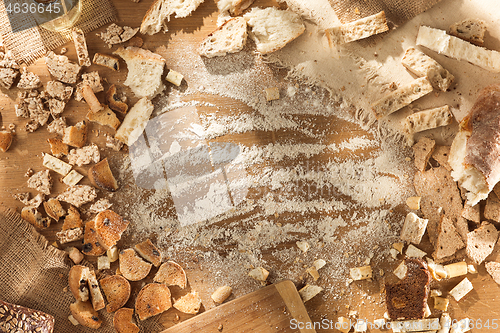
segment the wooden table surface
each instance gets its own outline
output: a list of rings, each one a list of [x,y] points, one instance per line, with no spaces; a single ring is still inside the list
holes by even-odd
[[[23,205],[12,198],[12,193],[27,192],[37,193],[27,188],[25,174],[28,168],[38,171],[42,169],[41,157],[43,152],[50,152],[46,139],[52,136],[44,129],[40,129],[33,133],[26,133],[23,128],[25,121],[15,117],[16,89],[11,89],[0,96],[1,125],[6,126],[11,123],[17,124],[17,134],[11,149],[6,153],[0,154],[0,201],[2,205],[20,210]],[[196,86],[197,82],[192,81],[195,71],[204,69],[187,66],[181,61],[182,53],[188,46],[197,45],[216,27],[217,9],[213,0],[206,0],[190,17],[182,19],[172,19],[169,25],[169,32],[150,36],[141,36],[144,40],[144,48],[160,53],[164,56],[168,67],[184,74],[187,85]],[[351,291],[342,297],[316,298],[307,303],[306,306],[313,321],[319,321],[323,319],[336,320],[338,315],[345,315],[349,308],[357,310],[359,318],[380,319],[385,310],[385,306],[377,296],[381,290],[381,284],[365,281],[351,285]],[[459,303],[450,298],[450,312],[453,318],[460,319],[467,316],[474,319],[480,319],[484,322],[488,319],[500,319],[500,289],[486,273],[484,267],[480,266],[478,275],[468,275],[475,288],[471,294]],[[207,300],[215,287],[205,282],[208,274],[213,274],[202,257],[196,258],[192,255],[184,253],[175,258],[186,267],[191,286],[200,292],[204,301],[204,309],[208,310],[215,305]],[[116,24],[137,27],[153,0],[142,0],[138,3],[134,3],[129,0],[112,0],[118,11],[119,20]],[[333,117],[326,119],[332,134],[324,137],[324,142],[339,143],[353,137],[364,136],[371,138],[372,134],[347,121]],[[256,142],[264,144],[277,142],[277,138],[295,138],[295,134],[287,131],[269,132],[253,131],[241,134],[230,133],[224,136],[224,140],[250,145]],[[237,100],[214,95],[208,96],[201,93],[184,97],[183,101],[202,100],[221,106],[223,110],[239,110],[243,112],[251,112],[252,108]],[[86,104],[71,100],[64,113],[70,125],[82,119],[88,110]],[[116,72],[93,65],[85,71],[98,70],[107,83],[122,83],[126,77],[126,66],[122,60],[122,70]],[[90,54],[97,52],[109,53],[118,47],[110,49],[93,33],[88,33],[87,40]],[[89,142],[95,142],[103,146],[103,133],[114,134],[108,129],[92,123]],[[166,328],[178,323],[177,316],[182,320],[191,316],[175,311],[169,311],[161,317]],[[263,65],[264,75],[269,82],[284,80],[283,73],[269,65]],[[42,77],[43,82],[51,80],[43,61],[39,60],[29,69]],[[52,242],[56,240],[55,234],[60,228],[60,224],[54,223],[47,229],[40,232]],[[279,262],[278,258],[273,258],[271,249],[262,250],[264,260],[270,264]],[[450,290],[461,278],[454,278],[440,285],[442,290]],[[67,44],[67,56],[73,60],[77,58],[72,44]],[[317,126],[325,126],[325,118],[310,117]],[[62,190],[64,186],[56,181],[54,187],[54,194]],[[287,249],[294,245],[294,241],[276,245]],[[299,275],[287,277],[299,284],[303,281]],[[114,208],[120,214],[120,206],[127,204],[116,200]],[[254,5],[269,5],[270,1],[258,0]],[[394,263],[388,263],[376,268],[394,268]],[[252,281],[248,281],[249,288],[254,290],[259,287]],[[128,93],[130,106],[138,99]],[[362,294],[372,295],[376,301],[368,301]],[[339,153],[338,158],[345,159],[353,156]],[[103,156],[111,155],[110,150],[103,150]],[[485,329],[474,329],[473,332],[489,332]],[[197,112],[203,112],[206,106],[200,106]],[[78,168],[84,174],[88,168],[84,167]],[[85,178],[81,184],[90,184]],[[97,95],[102,101],[103,92]],[[242,295],[236,289],[234,295]],[[127,154],[126,150],[116,154]],[[319,329],[318,332],[331,331]]]

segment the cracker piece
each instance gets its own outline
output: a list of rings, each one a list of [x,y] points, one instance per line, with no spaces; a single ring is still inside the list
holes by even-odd
[[[416,168],[421,171],[425,171],[428,164],[430,158],[435,148],[435,141],[429,138],[423,137],[412,147],[414,151],[414,159]]]
[[[59,241],[59,243],[63,244],[81,240],[84,238],[84,233],[83,228],[76,228],[74,229],[66,230],[55,233]]]
[[[445,216],[441,216],[441,221],[439,227],[439,231],[436,243],[436,250],[433,254],[435,259],[442,259],[453,255],[460,249],[466,247],[462,240],[453,223],[450,219]]]
[[[58,80],[65,83],[72,84],[76,83],[78,77],[80,72],[81,68],[78,64],[71,62],[66,56],[60,55],[56,55],[53,51],[49,51],[46,56],[45,60],[48,70],[53,77]]]
[[[161,265],[153,280],[156,282],[165,284],[168,286],[178,286],[183,289],[187,286],[187,278],[186,274],[184,270],[181,266],[176,263],[172,261],[167,261]]]
[[[162,313],[166,311],[172,307],[171,296],[169,288],[165,284],[151,283],[143,287],[139,293],[136,300],[135,307],[136,312],[140,320],[144,320],[151,317]]]
[[[496,229],[494,225],[487,222],[482,222],[479,228],[467,234],[467,241],[466,252],[468,257],[476,264],[481,264],[492,252],[494,248],[497,241],[499,232]]]
[[[68,102],[73,92],[73,87],[54,80],[55,81],[48,81],[45,87],[46,94],[47,92],[50,97],[51,97],[61,101]]]
[[[452,169],[448,162],[448,157],[450,153],[450,148],[452,147],[448,146],[436,145],[434,150],[432,154],[431,153],[431,158],[438,162],[440,166],[442,166],[448,170],[449,171],[453,170]]]
[[[92,163],[98,163],[100,160],[100,154],[98,146],[94,144],[92,144],[81,148],[72,149],[68,155],[68,160],[69,164],[74,165],[80,166]]]
[[[64,135],[64,129],[67,127],[66,122],[66,118],[64,117],[59,117],[61,118],[54,119],[47,127],[48,132],[51,133],[56,133],[62,136]]]
[[[495,193],[490,193],[486,201],[486,204],[484,208],[484,218],[491,220],[495,222],[500,222],[500,201],[498,197]],[[480,204],[476,204],[477,207]]]
[[[113,275],[104,278],[99,281],[102,289],[106,297],[108,304],[106,307],[107,312],[110,313],[114,312],[121,308],[125,305],[129,298],[131,293],[131,288],[130,284],[127,279],[120,275]]]
[[[108,199],[102,198],[101,198],[91,205],[88,212],[97,214],[101,212],[109,209],[112,205],[109,201]]]

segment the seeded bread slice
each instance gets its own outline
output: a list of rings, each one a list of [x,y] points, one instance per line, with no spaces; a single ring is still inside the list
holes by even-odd
[[[484,21],[477,19],[466,19],[450,26],[449,31],[450,35],[452,35],[462,39],[479,46],[482,46],[484,42],[484,36],[487,29],[486,23]]]
[[[140,320],[144,320],[146,319],[164,312],[172,307],[171,296],[169,288],[165,284],[151,283],[143,287],[139,293],[136,300],[135,307],[136,312]]]
[[[103,278],[99,281],[102,289],[106,297],[108,304],[106,307],[108,313],[114,312],[123,307],[129,299],[131,291],[131,286],[127,279],[122,276],[118,275],[114,275]]]
[[[467,234],[467,241],[466,252],[468,257],[476,264],[481,264],[492,252],[497,241],[499,232],[496,229],[494,225],[487,222],[482,222],[481,226],[477,229]]]
[[[3,332],[3,327],[5,327],[6,323],[13,324],[12,319],[16,318],[18,326],[24,328],[18,330],[14,327],[9,331],[18,332],[29,332],[52,333],[54,329],[55,320],[53,316],[46,313],[21,306],[5,302],[0,299],[0,328]]]
[[[199,55],[211,58],[217,56],[222,56],[231,53],[235,53],[241,51],[245,45],[247,38],[247,24],[245,19],[241,17],[236,17],[229,20],[219,27],[213,32],[200,44],[199,51]]]

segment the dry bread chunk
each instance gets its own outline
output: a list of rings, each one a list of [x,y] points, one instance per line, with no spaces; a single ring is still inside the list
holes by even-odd
[[[222,303],[230,296],[232,292],[232,288],[229,286],[221,286],[223,287],[219,287],[211,296],[212,300],[216,303],[222,304],[220,303]]]
[[[170,16],[175,14],[175,18],[183,18],[188,16],[205,0],[155,0],[146,13],[142,21],[140,28],[140,33],[152,35],[159,32],[163,29],[164,32],[168,31],[166,22],[170,21]]]
[[[87,124],[85,119],[74,126],[69,126],[64,129],[63,142],[68,145],[80,148],[84,146],[86,142],[87,138]]]
[[[114,111],[119,112],[123,114],[126,114],[128,109],[128,105],[126,104],[127,100],[126,96],[123,94],[119,94],[117,91],[116,85],[112,84],[108,89],[107,93],[106,94],[106,99],[110,108]]]
[[[247,24],[245,19],[241,17],[236,17],[229,20],[219,27],[204,39],[200,45],[199,50],[199,55],[211,58],[217,56],[222,56],[231,53],[235,53],[241,51],[246,44],[247,36]]]
[[[161,78],[162,77],[165,65],[165,59],[157,54],[145,49],[134,47],[121,48],[112,53],[119,55],[127,63],[128,71],[127,78],[124,84],[130,88],[136,96],[140,98],[145,97],[152,99],[163,91],[165,87]]]
[[[96,214],[106,210],[110,208],[113,205],[107,200],[109,199],[102,198],[98,200],[90,206],[89,211],[91,213],[96,213]]]
[[[73,92],[73,87],[68,85],[63,84],[62,82],[56,81],[49,81],[46,85],[45,90],[47,94],[51,97],[61,101],[68,102]]]
[[[49,195],[51,191],[52,184],[52,180],[50,176],[50,171],[48,170],[45,170],[37,172],[28,179],[27,184],[29,188],[32,188],[47,195]]]
[[[427,225],[429,220],[418,217],[415,213],[411,212],[407,214],[401,233],[400,237],[402,240],[410,242],[416,244],[420,244],[422,238],[426,230]]]
[[[408,84],[402,86],[383,97],[372,104],[371,108],[376,118],[380,119],[392,113],[401,109],[409,104],[433,91],[432,85],[426,77],[422,77],[414,80]]]
[[[452,123],[454,118],[450,110],[448,105],[446,105],[441,107],[424,110],[410,115],[406,117],[404,126],[406,131],[411,134],[439,127],[448,125]]]
[[[452,169],[448,162],[448,158],[450,153],[450,146],[446,146],[436,145],[434,150],[431,156],[432,159],[439,163],[439,165],[444,167],[445,168],[449,171],[453,170]]]
[[[71,267],[69,272],[68,277],[69,288],[75,299],[84,302],[89,299],[89,289],[87,283],[88,276],[90,272],[89,268],[85,266],[79,265],[75,265]]]
[[[467,204],[465,204],[461,214],[461,216],[467,220],[475,222],[476,224],[480,224],[480,205],[478,204],[474,205],[476,206],[471,206]],[[487,218],[489,217],[484,216]]]
[[[108,46],[110,48],[115,44],[119,44],[127,41],[131,39],[139,30],[139,28],[132,28],[127,26],[121,27],[114,23],[107,27],[106,31],[97,34]]]
[[[60,243],[63,244],[81,240],[84,238],[84,233],[83,228],[77,228],[73,229],[65,230],[55,233],[58,238]]]
[[[144,279],[149,273],[152,267],[152,264],[146,262],[139,257],[133,249],[130,248],[120,251],[119,256],[119,265],[120,271],[125,278],[131,281],[138,281]]]
[[[500,263],[498,262],[486,262],[485,265],[487,271],[496,283],[500,285]]]
[[[13,136],[12,132],[8,131],[0,131],[0,150],[1,152],[5,152],[9,149],[11,145],[13,140]]]
[[[66,202],[71,204],[77,207],[79,207],[86,203],[93,201],[97,196],[95,188],[87,185],[77,185],[72,187],[67,188],[65,192],[61,193],[57,198],[58,200]]]
[[[118,214],[110,210],[106,210],[99,213],[95,218],[95,230],[97,234],[97,238],[101,246],[107,250],[114,246],[120,239],[123,232],[128,228],[129,222],[125,220]]]
[[[323,289],[322,287],[306,284],[305,286],[298,291],[300,296],[301,296],[303,302],[307,302],[308,301],[320,293]]]
[[[49,154],[43,154],[43,165],[49,169],[54,171],[64,176],[65,176],[69,173],[72,168],[70,164],[66,163],[59,159]]]
[[[27,206],[31,206],[32,207],[37,208],[42,204],[45,197],[45,195],[40,193],[30,200],[29,198],[31,193],[27,192],[25,193],[21,193],[15,194],[13,195],[14,199],[15,199],[20,201]]]
[[[122,149],[123,145],[123,143],[119,140],[118,140],[111,136],[107,136],[106,139],[106,147],[109,148],[110,148],[116,151],[120,151]]]
[[[115,314],[113,318],[113,325],[117,333],[139,333],[140,329],[133,321],[134,309],[128,308],[120,308]]]
[[[42,83],[39,76],[34,73],[30,72],[25,68],[21,70],[21,77],[17,85],[18,88],[23,89],[36,89],[41,87]]]
[[[89,328],[96,329],[100,328],[102,321],[99,317],[97,312],[94,309],[89,301],[83,302],[77,300],[77,302],[71,304],[70,309],[72,316],[82,325]]]
[[[497,195],[493,192],[491,192],[488,196],[485,207],[484,208],[484,218],[487,219],[492,220],[495,222],[500,222],[500,201]],[[475,205],[479,207],[479,205],[479,203]],[[479,208],[478,209],[477,208],[479,214]],[[479,218],[478,216],[475,217]]]
[[[28,222],[34,226],[41,229],[47,228],[50,226],[50,222],[51,222],[49,218],[44,218],[40,212],[38,211],[36,207],[32,206],[24,206],[21,212],[21,217]]]
[[[10,89],[12,86],[15,80],[18,76],[20,67],[14,58],[12,52],[8,51],[6,52],[0,52],[0,85],[6,89]]]
[[[160,266],[162,258],[161,252],[159,250],[148,238],[147,240],[141,243],[135,245],[134,248],[140,256],[146,260],[151,263],[156,267]]]
[[[46,56],[45,60],[48,70],[53,77],[58,80],[65,83],[73,84],[77,81],[81,68],[78,64],[71,62],[66,56],[60,55],[56,55],[53,51],[49,51]]]
[[[104,91],[104,87],[103,87],[101,82],[101,78],[98,72],[96,71],[92,71],[94,72],[85,73],[81,75],[82,81],[77,84],[74,97],[77,101],[79,101],[83,100],[84,96],[82,91],[83,85],[87,85],[91,87],[93,92],[95,93],[99,92]]]
[[[22,91],[18,93],[18,102],[15,107],[16,116],[26,118],[30,118],[33,126],[30,131],[31,133],[35,130],[40,126],[45,125],[49,119],[50,113],[45,107],[44,101],[42,100],[41,95],[37,90],[30,90],[28,91]]]
[[[49,99],[48,101],[48,105],[50,113],[53,117],[54,119],[59,117],[62,113],[63,112],[66,105],[67,104],[63,101],[62,101],[55,99]]]
[[[337,27],[326,30],[326,35],[331,46],[340,45],[372,36],[389,30],[386,19],[385,12],[383,11],[378,13]]]
[[[187,286],[187,278],[186,274],[184,270],[181,266],[176,263],[172,261],[169,261],[162,264],[158,270],[153,280],[159,283],[165,284],[168,286],[178,286],[183,289]]]
[[[412,47],[407,49],[403,58],[401,61],[404,67],[414,74],[420,77],[427,77],[434,88],[444,92],[450,87],[454,80],[454,76],[444,68],[436,61],[422,52],[415,49]]]
[[[292,11],[278,9],[274,7],[269,7],[264,9],[254,8],[243,16],[251,28],[250,36],[254,41],[258,51],[262,54],[267,54],[278,50],[282,48],[287,44],[302,34],[305,30],[305,26],[300,16]]]
[[[80,228],[83,226],[83,222],[81,218],[80,214],[76,208],[72,206],[70,206],[68,210],[68,213],[64,220],[64,222],[62,227],[62,231],[69,230],[76,228]]]
[[[462,39],[479,46],[482,46],[484,42],[484,36],[487,29],[486,24],[484,21],[477,19],[465,19],[450,26],[449,30],[449,34]]]
[[[75,170],[73,170],[67,174],[62,180],[62,182],[69,186],[74,186],[78,184],[80,180],[82,180],[84,176],[79,173]]]
[[[237,16],[243,13],[243,11],[249,7],[254,1],[255,0],[218,0],[217,2],[217,6],[219,10],[220,13],[225,13],[229,12],[232,16]]]
[[[47,215],[57,221],[66,214],[66,212],[63,208],[58,200],[54,198],[50,198],[50,199],[43,203],[44,208]]]
[[[414,151],[414,162],[417,169],[421,171],[425,171],[426,167],[431,156],[434,151],[435,147],[435,141],[427,137],[423,137],[412,147]]]
[[[12,331],[17,332],[27,332],[52,333],[54,329],[55,320],[53,316],[49,314],[18,305],[13,304],[0,300],[0,308],[4,311],[0,319],[0,329],[4,332]],[[9,326],[15,324],[23,328],[18,330],[13,326],[9,328],[5,325],[10,321]],[[15,322],[11,319],[16,318]]]
[[[191,314],[197,314],[199,311],[201,307],[202,303],[201,298],[198,293],[199,292],[193,291],[189,293],[174,301],[173,307],[180,311],[184,313]]]
[[[162,284],[155,283],[151,283],[144,286],[139,293],[136,300],[135,307],[136,312],[140,320],[144,320],[151,317],[162,313],[172,307],[171,296],[170,290],[166,285]]]
[[[92,305],[95,311],[99,311],[105,307],[105,303],[95,274],[95,271],[91,270],[90,270],[88,276],[87,274],[88,289],[89,287],[90,296],[92,303]]]
[[[107,54],[97,53],[95,53],[93,59],[94,64],[95,64],[109,68],[113,70],[114,71],[118,71],[119,69],[119,62],[118,58],[112,56]]]
[[[467,234],[466,251],[468,257],[476,264],[481,264],[492,252],[494,248],[497,241],[499,232],[496,229],[494,225],[487,222],[482,222],[479,228]]]
[[[56,133],[62,136],[64,135],[64,130],[67,126],[65,117],[59,117],[61,118],[54,119],[47,127],[48,132],[51,133]]]
[[[118,129],[115,135],[115,138],[126,144],[130,146],[137,140],[142,133],[145,128],[154,109],[153,103],[145,97],[137,102],[130,110],[125,117],[121,125]]]
[[[121,123],[114,112],[107,106],[104,106],[101,110],[93,112],[92,110],[88,112],[86,116],[89,121],[98,123],[99,124],[103,126],[107,126],[115,130],[117,130]]]
[[[86,41],[85,36],[82,30],[78,28],[74,27],[71,32],[77,55],[79,64],[81,66],[89,66],[91,65],[91,61],[89,55]]]
[[[453,255],[460,249],[466,247],[453,223],[450,219],[442,215],[440,224],[435,248],[437,250],[433,253],[434,259],[442,259]]]
[[[72,149],[68,155],[68,160],[69,164],[74,165],[80,166],[92,163],[98,163],[100,160],[100,152],[98,146],[94,144],[80,148]]]
[[[101,287],[106,297],[108,304],[106,307],[108,313],[114,312],[123,307],[129,299],[131,291],[131,287],[129,281],[122,276],[118,275],[112,275],[104,278],[100,280]]]
[[[119,189],[118,184],[112,173],[108,163],[107,157],[100,162],[90,168],[88,172],[88,176],[92,184],[97,187],[101,189],[113,192]]]
[[[95,223],[93,219],[85,224],[84,243],[82,248],[82,252],[87,255],[94,256],[98,256],[103,255],[106,251],[100,244],[97,238],[97,234],[95,230]]]

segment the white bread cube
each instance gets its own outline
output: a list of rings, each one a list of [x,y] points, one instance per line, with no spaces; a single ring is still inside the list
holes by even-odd
[[[466,278],[464,278],[461,282],[454,287],[449,293],[450,295],[454,297],[457,302],[461,299],[471,291],[473,290],[473,286],[471,282]]]
[[[175,71],[171,70],[170,69],[166,77],[166,80],[171,83],[177,86],[180,86],[183,79],[184,78],[183,75]]]
[[[406,203],[409,208],[413,210],[418,210],[420,209],[420,205],[421,197],[409,197],[406,199]]]
[[[447,298],[439,297],[434,297],[434,308],[437,310],[443,311],[447,311],[449,303],[449,301]]]
[[[351,278],[355,281],[363,280],[372,278],[372,270],[371,266],[367,265],[367,266],[358,267],[350,269],[350,274]]]
[[[72,170],[62,179],[63,183],[64,183],[69,186],[74,186],[78,184],[80,180],[84,178],[84,176],[79,173],[75,170]]]
[[[406,117],[404,126],[406,131],[411,134],[439,127],[448,125],[452,123],[454,118],[450,110],[448,105],[445,106],[429,109],[412,114]]]
[[[107,250],[106,254],[109,259],[110,262],[115,262],[119,257],[119,252],[117,247],[116,246],[112,246],[111,248]]]
[[[110,260],[108,256],[107,255],[105,256],[100,256],[96,259],[98,259],[98,270],[109,269],[110,269]]]
[[[459,262],[451,264],[445,265],[444,268],[447,274],[447,278],[451,278],[463,275],[466,275],[468,272],[468,266],[466,262],[462,261],[463,262]]]
[[[306,302],[314,297],[322,291],[323,289],[322,287],[310,285],[308,284],[302,288],[298,291],[304,303],[305,302]]]
[[[411,212],[407,214],[401,233],[400,237],[402,240],[410,242],[416,244],[420,244],[422,238],[426,230],[427,225],[429,220],[418,217],[415,213]]]
[[[404,261],[403,260],[393,272],[399,279],[403,279],[406,275],[407,271],[407,267]]]
[[[412,258],[412,257],[417,258],[423,258],[427,253],[410,244],[407,249],[406,252],[406,256]]]
[[[339,26],[326,30],[326,35],[328,39],[330,46],[336,46],[369,37],[389,30],[386,19],[385,12],[381,11],[379,13]]]
[[[147,98],[143,97],[132,107],[126,115],[121,125],[118,129],[115,135],[115,138],[126,144],[130,146],[137,140],[142,133],[145,128],[150,117],[154,109],[153,103]]]

